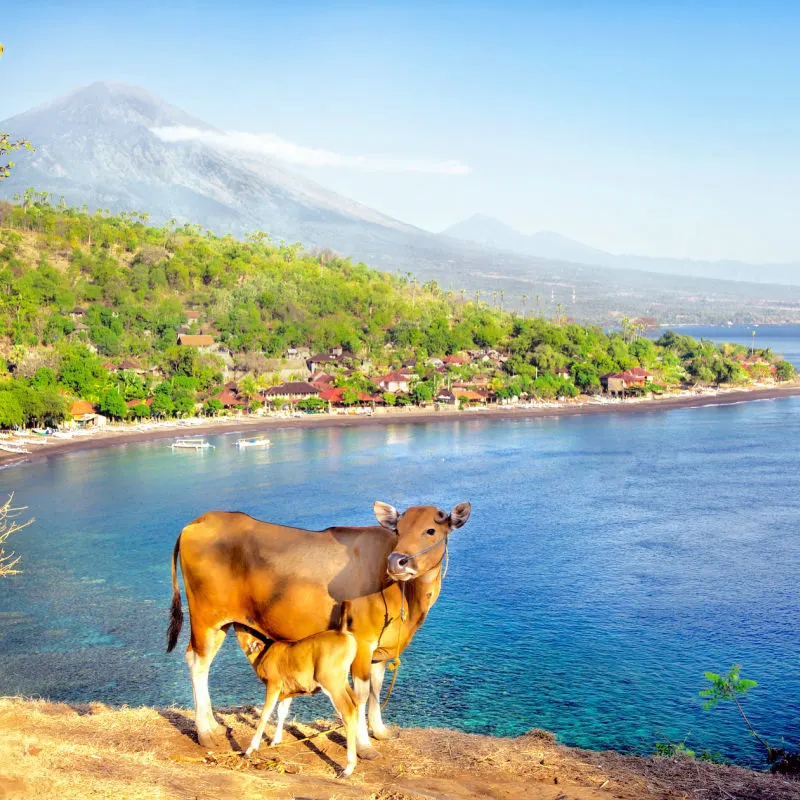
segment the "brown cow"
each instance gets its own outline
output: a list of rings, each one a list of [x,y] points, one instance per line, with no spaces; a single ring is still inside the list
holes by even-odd
[[[236,622],[251,628],[269,640],[297,641],[330,628],[336,622],[338,602],[378,592],[388,581],[407,581],[426,574],[442,560],[447,535],[467,521],[470,511],[469,503],[458,504],[449,515],[433,506],[412,507],[402,514],[384,503],[375,503],[375,514],[382,527],[337,527],[315,532],[266,523],[240,513],[210,512],[186,526],[178,537],[172,556],[173,597],[168,635],[168,652],[175,647],[183,619],[176,564],[179,556],[190,612],[191,636],[186,655],[192,678],[199,743],[207,747],[216,747],[214,732],[220,728],[214,719],[208,691],[208,671],[229,627]],[[358,754],[366,759],[378,755],[368,740],[365,706],[370,699],[370,720],[375,738],[388,737],[377,703],[385,666],[364,655],[379,648],[378,640],[361,646],[353,675],[359,710]]]

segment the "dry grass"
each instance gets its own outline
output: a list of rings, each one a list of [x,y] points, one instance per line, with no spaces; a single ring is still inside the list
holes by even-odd
[[[610,753],[593,753],[561,747],[540,731],[515,739],[501,739],[440,730],[404,730],[398,739],[377,744],[384,757],[374,762],[360,762],[352,779],[344,781],[335,778],[335,768],[344,762],[344,741],[340,732],[293,745],[293,740],[310,734],[314,726],[288,725],[285,746],[272,750],[264,746],[256,758],[246,759],[239,753],[251,736],[258,716],[249,708],[228,709],[218,716],[228,729],[226,745],[211,755],[196,744],[190,714],[179,709],[113,708],[98,704],[72,705],[0,697],[0,799],[10,798],[124,798],[128,800],[193,800],[197,798],[312,798],[322,800],[428,800],[492,798],[496,800],[594,800],[609,798],[628,800],[800,800],[800,784],[775,777],[740,769],[680,760],[633,758]]]

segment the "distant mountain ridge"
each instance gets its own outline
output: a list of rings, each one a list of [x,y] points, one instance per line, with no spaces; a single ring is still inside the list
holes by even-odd
[[[476,213],[468,219],[450,226],[441,233],[453,238],[538,258],[547,258],[619,269],[630,269],[656,273],[731,280],[800,285],[800,263],[770,264],[751,264],[733,260],[711,261],[631,255],[616,255],[549,231],[524,234],[496,218]]]

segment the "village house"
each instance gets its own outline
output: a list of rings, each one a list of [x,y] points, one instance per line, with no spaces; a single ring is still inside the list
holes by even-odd
[[[454,393],[450,389],[444,388],[438,392],[434,398],[435,402],[440,404],[453,405],[457,404],[457,399]]]
[[[69,412],[73,420],[74,426],[81,428],[87,428],[102,427],[106,425],[108,420],[105,416],[96,412],[96,408],[92,404],[85,400],[80,399],[73,402],[70,407]]]
[[[311,358],[311,353],[309,348],[304,346],[289,347],[285,352],[284,357],[289,360],[300,359],[306,361]]]
[[[469,405],[482,405],[487,402],[487,393],[475,389],[463,388],[454,386],[451,391],[454,397],[457,402]]]
[[[179,334],[177,338],[177,344],[182,347],[195,347],[201,352],[210,352],[215,346],[215,342],[213,337],[209,335],[201,335]]]
[[[554,370],[555,375],[568,380],[571,379],[571,373],[568,367],[564,366],[563,367],[559,367]]]
[[[87,311],[83,307],[75,306],[69,313],[70,318],[75,322],[81,320],[86,317]]]
[[[653,380],[653,374],[640,367],[633,367],[626,371],[615,373],[608,373],[600,376],[600,380],[601,384],[609,394],[621,394],[627,389],[634,386],[641,387]]]
[[[316,354],[309,359],[309,368],[312,374],[317,371],[331,365],[344,365],[357,360],[354,354],[338,346],[329,349],[327,353]]]
[[[270,400],[288,400],[292,402],[311,397],[317,397],[320,393],[320,388],[305,381],[296,381],[292,382],[287,382],[264,390],[263,395]]]
[[[133,399],[126,401],[125,405],[129,409],[139,405],[146,405],[147,407],[151,407],[153,402],[153,398],[148,398],[146,399]]]
[[[470,363],[470,359],[461,356],[455,355],[447,355],[443,360],[443,364],[450,366],[464,366]]]
[[[226,385],[222,391],[212,396],[216,400],[220,401],[224,409],[240,409],[246,406],[247,404],[244,398],[240,397],[237,392],[234,383],[233,388]]]
[[[400,392],[407,393],[410,391],[411,382],[414,376],[413,373],[401,371],[393,371],[377,379],[376,384],[384,392],[396,393]]]
[[[320,391],[319,398],[329,403],[329,409],[333,406],[346,406],[342,398],[346,388],[330,386]],[[383,403],[383,399],[379,397],[374,397],[368,394],[361,392],[357,392],[357,403],[361,405],[379,403]]]

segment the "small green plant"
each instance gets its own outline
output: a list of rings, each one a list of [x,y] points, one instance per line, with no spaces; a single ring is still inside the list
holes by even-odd
[[[753,680],[745,679],[740,676],[741,665],[734,664],[725,676],[710,672],[703,673],[712,686],[700,691],[700,696],[707,699],[703,706],[707,711],[713,708],[721,701],[732,701],[736,706],[751,735],[765,748],[767,763],[771,765],[771,771],[791,775],[800,775],[800,752],[788,752],[783,748],[773,748],[755,729],[745,713],[740,700],[751,689],[759,685]]]
[[[654,746],[654,755],[669,758],[681,757],[691,759],[695,758],[695,751],[690,749],[685,746],[685,741],[676,744],[670,742],[664,743],[660,742],[656,742]]]

